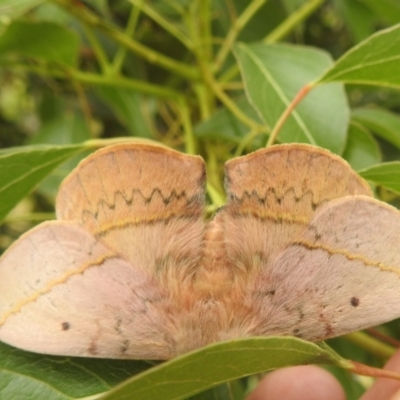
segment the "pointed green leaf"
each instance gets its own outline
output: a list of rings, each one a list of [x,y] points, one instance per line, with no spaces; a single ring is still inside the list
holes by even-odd
[[[149,363],[138,361],[105,360],[82,358],[61,357],[35,354],[16,349],[0,342],[0,399],[49,400],[70,400],[105,392],[129,377],[151,367]]]
[[[400,193],[400,162],[387,162],[389,163],[384,163],[364,169],[357,172],[365,179],[371,181],[378,185],[383,186],[397,193]]]
[[[364,4],[369,6],[377,16],[379,16],[381,20],[385,21],[389,24],[395,24],[400,22],[400,2],[397,0],[378,0],[380,1],[372,0],[363,0]]]
[[[77,112],[62,112],[59,114],[54,115],[52,119],[45,119],[38,131],[29,143],[32,145],[44,144],[59,145],[72,145],[81,143],[91,138],[91,134],[87,122],[81,114]],[[37,188],[37,192],[45,196],[53,203],[57,194],[59,186],[64,179],[81,160],[89,154],[89,151],[83,151],[69,159],[53,171]]]
[[[189,396],[229,381],[253,374],[287,366],[312,363],[321,364],[346,365],[346,361],[327,348],[295,338],[287,337],[256,337],[214,344],[179,357],[146,371],[126,381],[98,399],[101,400],[126,400],[130,399],[141,400],[155,399],[160,400],[174,400],[183,399]]]
[[[357,43],[369,36],[374,32],[377,21],[377,16],[364,4],[360,2],[352,0],[336,0],[335,5],[346,23],[346,27],[352,35]]]
[[[235,117],[228,109],[222,108],[217,111],[208,119],[198,124],[195,128],[194,132],[197,138],[212,139],[219,139],[230,142],[236,143],[240,143],[243,139],[250,131],[249,127],[245,125]],[[237,107],[253,120],[261,123],[260,119],[257,113],[245,97],[243,97],[236,102]],[[266,142],[266,138],[263,134],[264,142]],[[260,142],[259,136],[257,142]]]
[[[345,391],[346,395],[346,400],[359,400],[362,396],[365,391],[365,387],[361,383],[361,379],[354,379],[354,374],[349,371],[345,369],[332,366],[325,366],[324,368],[330,372],[339,382]]]
[[[371,133],[361,125],[353,122],[350,125],[347,144],[343,156],[350,164],[354,170],[359,170],[378,164],[381,160],[381,155],[379,146]]]
[[[87,147],[83,145],[57,146],[38,145],[40,146],[30,146],[1,150],[0,153],[0,220],[1,222],[11,209],[28,194],[48,175],[58,166]]]
[[[10,18],[15,18],[24,13],[28,11],[32,8],[44,2],[46,0],[0,0],[0,15],[4,17],[6,16]]]
[[[257,337],[213,344],[161,364],[129,360],[113,360],[82,358],[49,356],[26,352],[0,343],[0,398],[9,399],[27,399],[70,400],[98,394],[95,398],[101,400],[155,399],[162,400],[183,399],[210,389],[205,393],[195,396],[194,399],[223,399],[228,387],[220,384],[253,374],[287,366],[313,363],[339,366],[346,368],[350,364],[325,345],[321,346],[295,338],[287,337]],[[228,391],[240,400],[243,394],[243,387],[236,382],[231,382]]]
[[[377,135],[389,142],[400,149],[400,117],[396,114],[382,109],[360,108],[353,110],[352,115],[353,119],[359,122],[371,130]]]
[[[315,82],[318,84],[333,82],[341,82],[361,84],[389,86],[400,88],[400,70],[399,66],[400,62],[400,24],[389,28],[376,33],[348,51],[326,72]]]
[[[314,48],[279,44],[270,45],[264,44],[247,45],[242,43],[235,47],[235,53],[238,60],[249,100],[269,127],[274,126],[284,111],[302,87],[322,74],[333,62],[327,53]],[[345,146],[350,111],[342,85],[333,84],[328,86],[322,86],[315,89],[299,104],[285,123],[278,137],[278,142],[301,142],[315,144],[329,149],[337,153],[341,153]]]
[[[151,109],[149,101],[145,101],[144,97],[139,92],[128,89],[109,87],[102,87],[97,89],[101,97],[115,113],[117,117],[128,130],[130,135],[138,137],[154,138],[153,127],[151,122],[154,116],[151,113]]]
[[[46,22],[38,22],[16,21],[11,23],[5,31],[0,36],[0,58],[10,54],[13,55],[26,56],[51,62],[56,62],[69,65],[75,65],[79,48],[79,40],[77,34],[62,26],[54,23]]]

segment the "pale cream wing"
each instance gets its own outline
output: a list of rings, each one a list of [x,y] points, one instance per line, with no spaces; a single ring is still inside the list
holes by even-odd
[[[83,161],[66,179],[61,186],[56,203],[57,218],[77,223],[126,260],[152,274],[157,274],[160,279],[169,279],[172,285],[174,279],[181,280],[193,273],[198,264],[203,236],[204,224],[203,220],[205,169],[203,160],[199,157],[186,155],[163,147],[136,143],[116,145],[98,151]]]
[[[174,339],[168,334],[171,330],[171,321],[164,307],[166,294],[157,282],[139,268],[128,263],[76,225],[62,222],[47,222],[24,235],[4,254],[0,261],[0,340],[26,350],[43,353],[61,355],[115,358],[164,359],[174,355]]]
[[[264,334],[276,333],[301,337],[308,340],[316,341],[343,334],[379,324],[400,317],[400,211],[386,204],[364,196],[353,196],[332,201],[316,212],[307,229],[275,262],[269,275],[259,282],[260,295],[264,290],[263,306],[270,318],[265,320]]]

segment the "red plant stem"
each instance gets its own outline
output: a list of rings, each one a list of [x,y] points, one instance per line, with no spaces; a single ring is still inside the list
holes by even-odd
[[[274,143],[277,138],[282,127],[292,112],[295,108],[300,102],[315,85],[308,83],[300,89],[300,90],[296,95],[292,101],[285,110],[275,125],[271,133],[268,141],[266,147],[270,146]]]
[[[400,343],[399,341],[380,332],[376,329],[374,328],[370,328],[365,330],[372,336],[386,343],[395,347],[400,348]]]
[[[389,378],[397,380],[400,380],[400,373],[388,370],[372,367],[353,361],[349,360],[353,367],[349,369],[352,372],[361,375],[374,377],[379,378]]]

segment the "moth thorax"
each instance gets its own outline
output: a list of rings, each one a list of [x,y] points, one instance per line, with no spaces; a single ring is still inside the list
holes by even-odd
[[[220,224],[216,222],[218,217],[209,223],[207,227],[204,235],[200,265],[194,284],[195,290],[199,291],[199,296],[206,298],[219,298],[225,294],[230,287],[233,279],[231,270],[228,267],[226,261],[224,234]]]
[[[214,263],[220,263],[223,259],[225,255],[224,238],[224,233],[220,225],[218,225],[215,221],[211,221],[206,228],[203,241],[202,258],[204,261],[205,268],[209,265],[211,268]]]

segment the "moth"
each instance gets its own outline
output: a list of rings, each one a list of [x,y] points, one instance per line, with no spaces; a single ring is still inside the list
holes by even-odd
[[[253,336],[290,335],[312,341],[319,341],[381,323],[400,316],[400,213],[394,208],[373,198],[369,186],[339,157],[317,147],[301,144],[277,145],[227,162],[225,177],[227,204],[208,222],[204,217],[206,172],[202,158],[147,144],[122,144],[99,150],[80,163],[61,185],[56,202],[57,220],[43,223],[25,234],[8,249],[0,260],[0,341],[26,350],[47,354],[125,359],[167,359],[213,342]]]

